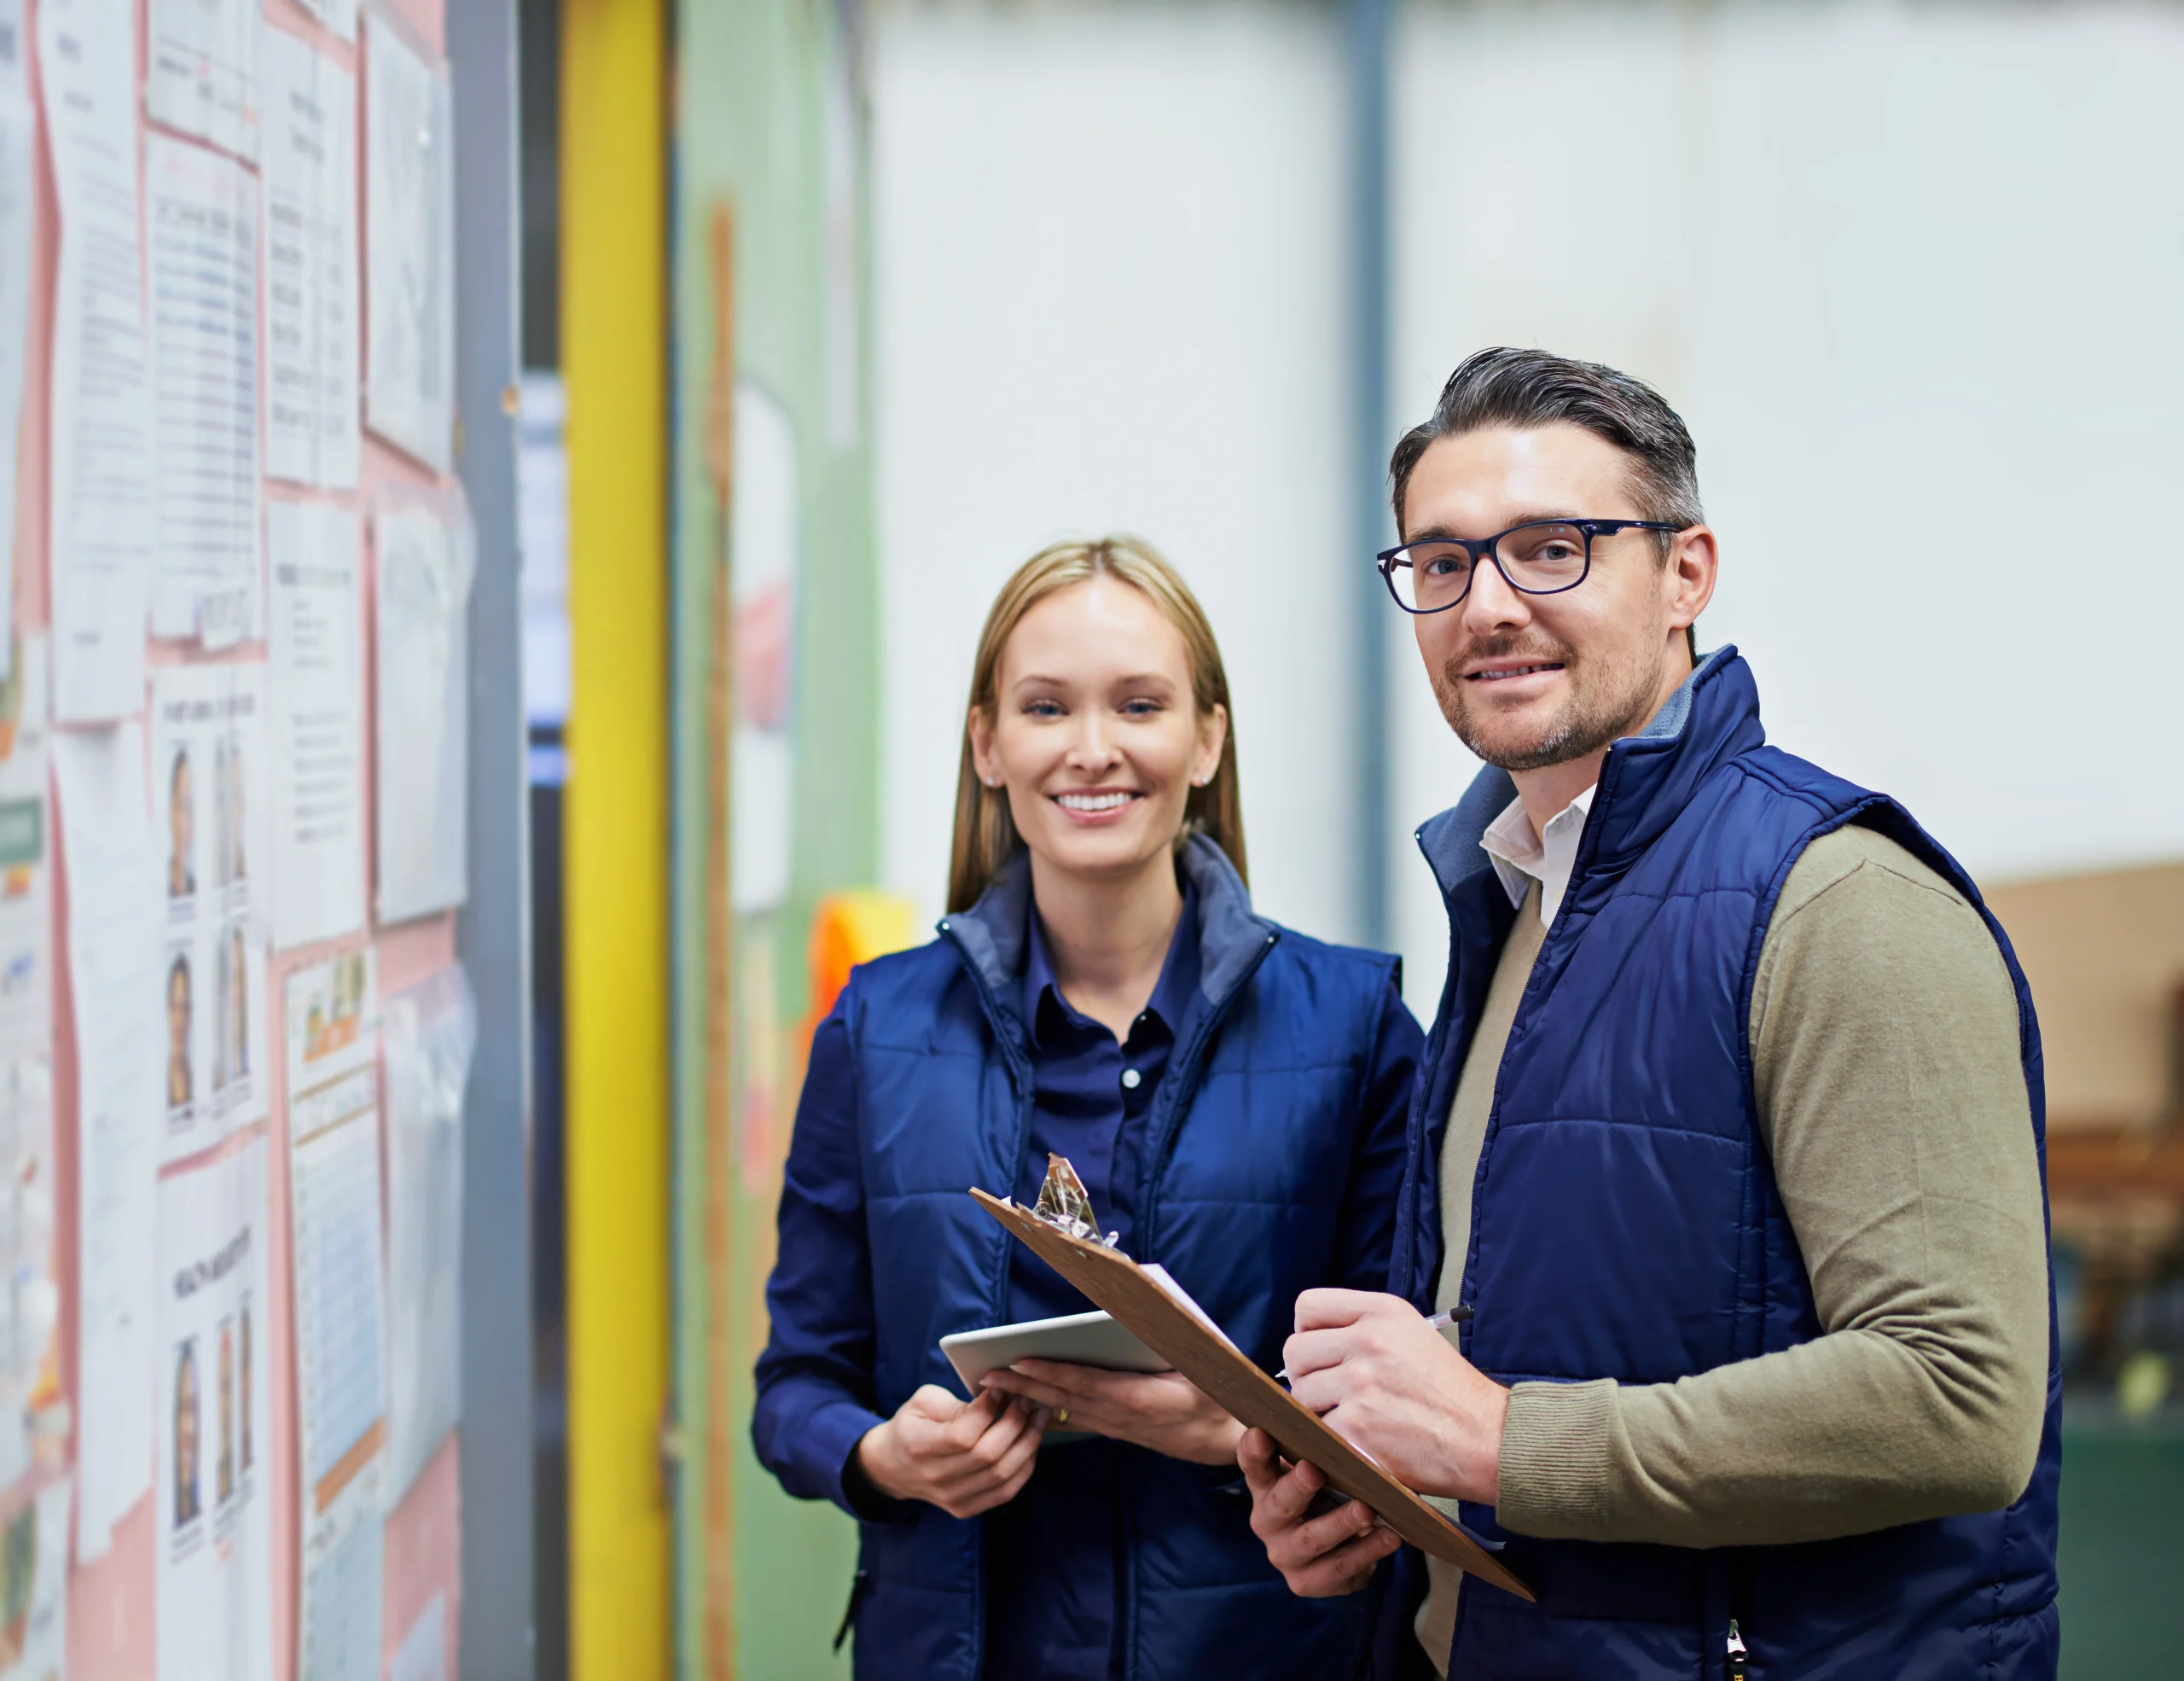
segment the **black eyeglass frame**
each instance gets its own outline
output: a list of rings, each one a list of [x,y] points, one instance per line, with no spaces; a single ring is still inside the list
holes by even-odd
[[[1423,538],[1378,553],[1375,566],[1397,606],[1417,617],[1449,610],[1467,598],[1472,585],[1467,579],[1464,590],[1452,601],[1433,608],[1414,607],[1403,601],[1392,579],[1396,566],[1411,564],[1404,557],[1410,550],[1432,544],[1459,546],[1467,551],[1472,561],[1471,577],[1475,578],[1481,562],[1491,562],[1513,591],[1531,595],[1564,593],[1582,585],[1589,575],[1594,538],[1631,529],[1674,533],[1689,527],[1660,521],[1578,519],[1530,520],[1480,540],[1447,536]],[[1498,555],[1498,543],[1518,532],[1556,526],[1578,531],[1584,538],[1584,566],[1577,578],[1567,584],[1536,590],[1517,583]]]

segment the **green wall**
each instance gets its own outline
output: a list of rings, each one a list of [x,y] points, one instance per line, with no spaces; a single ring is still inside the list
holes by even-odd
[[[877,654],[872,503],[864,130],[851,9],[824,0],[678,0],[672,141],[674,370],[672,672],[675,954],[677,1407],[683,1452],[677,1509],[677,1666],[683,1677],[796,1678],[848,1673],[847,1655],[829,1649],[854,1570],[854,1527],[834,1508],[790,1500],[759,1468],[749,1445],[750,1365],[766,1334],[763,1300],[780,1168],[801,1073],[801,1025],[809,1004],[804,949],[814,904],[830,890],[870,883],[876,871]],[[706,467],[715,344],[711,225],[720,204],[735,215],[735,370],[785,408],[797,440],[801,543],[794,624],[793,868],[786,904],[738,921],[734,937],[733,1126],[727,1160],[709,1160],[704,1121],[708,840],[706,718],[715,595],[723,579],[723,525]],[[707,1582],[716,1579],[705,1544],[707,1477],[724,1468],[734,1480],[730,1659],[708,1649]],[[829,267],[854,282],[853,402],[828,404]],[[706,1192],[717,1175],[732,1187],[726,1264],[707,1267]],[[723,1308],[733,1354],[727,1393],[713,1393],[706,1368],[707,1314]],[[725,1411],[733,1463],[708,1463],[706,1424]],[[851,206],[829,247],[829,180],[836,208]],[[830,91],[837,154],[829,170]]]

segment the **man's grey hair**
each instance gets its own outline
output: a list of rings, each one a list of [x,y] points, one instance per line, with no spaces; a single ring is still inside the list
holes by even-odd
[[[1449,377],[1431,417],[1403,435],[1391,457],[1392,503],[1398,531],[1403,531],[1407,484],[1421,456],[1436,441],[1494,426],[1534,428],[1559,422],[1577,425],[1624,452],[1630,461],[1630,492],[1642,516],[1684,527],[1703,522],[1695,467],[1695,445],[1683,421],[1657,392],[1642,381],[1607,367],[1531,350],[1502,347],[1482,350],[1467,358]],[[1668,534],[1662,533],[1661,553],[1668,553]]]

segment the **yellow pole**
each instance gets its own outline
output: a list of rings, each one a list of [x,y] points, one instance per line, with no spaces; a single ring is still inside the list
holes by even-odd
[[[567,396],[569,586],[573,673],[565,825],[570,1672],[573,1681],[667,1681],[671,1665],[671,1523],[659,1453],[671,1372],[667,688],[665,0],[566,0],[561,60],[561,354]]]

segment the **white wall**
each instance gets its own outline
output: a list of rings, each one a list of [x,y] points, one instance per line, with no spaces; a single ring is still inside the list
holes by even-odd
[[[1978,872],[1993,880],[2184,855],[2184,785],[2174,772],[2184,544],[2164,529],[2184,451],[2183,13],[2066,8],[1413,6],[1397,35],[1393,440],[1466,352],[1488,343],[1537,344],[1613,363],[1656,381],[1692,423],[1726,571],[1702,641],[1739,643],[1757,669],[1777,742],[1900,795]],[[1341,806],[1354,726],[1339,569],[1364,564],[1347,542],[1343,61],[1334,8],[1177,4],[881,10],[874,31],[886,881],[938,914],[969,651],[992,590],[1017,562],[1052,537],[1130,528],[1165,547],[1202,591],[1232,666],[1255,875],[1264,908],[1315,933],[1350,936],[1354,838]],[[1414,1005],[1430,1010],[1444,961],[1444,928],[1409,832],[1458,795],[1472,765],[1440,723],[1405,625],[1391,607],[1396,921]]]
[[[884,881],[937,917],[944,890],[954,783],[972,651],[991,595],[1014,566],[1054,538],[1126,530],[1149,538],[1183,569],[1211,615],[1231,676],[1256,899],[1266,913],[1327,938],[1350,935],[1354,841],[1340,796],[1354,717],[1339,568],[1362,564],[1346,549],[1342,67],[1333,15],[1283,7],[1165,6],[1108,9],[883,11],[875,18],[873,61],[883,693]]]
[[[2184,541],[2172,533],[2184,445],[2183,15],[2175,10],[1867,6],[1413,9],[1397,59],[1395,429],[1425,415],[1449,368],[1484,344],[1536,345],[1612,363],[1658,383],[1699,439],[1702,491],[1726,558],[1702,646],[1735,641],[1757,670],[1773,740],[1900,797],[1978,875],[1998,879],[2184,855],[2184,781],[2178,778]],[[1469,761],[1440,727],[1408,640],[1397,653],[1398,905],[1414,1002],[1438,984],[1446,932],[1408,833],[1458,793]]]

